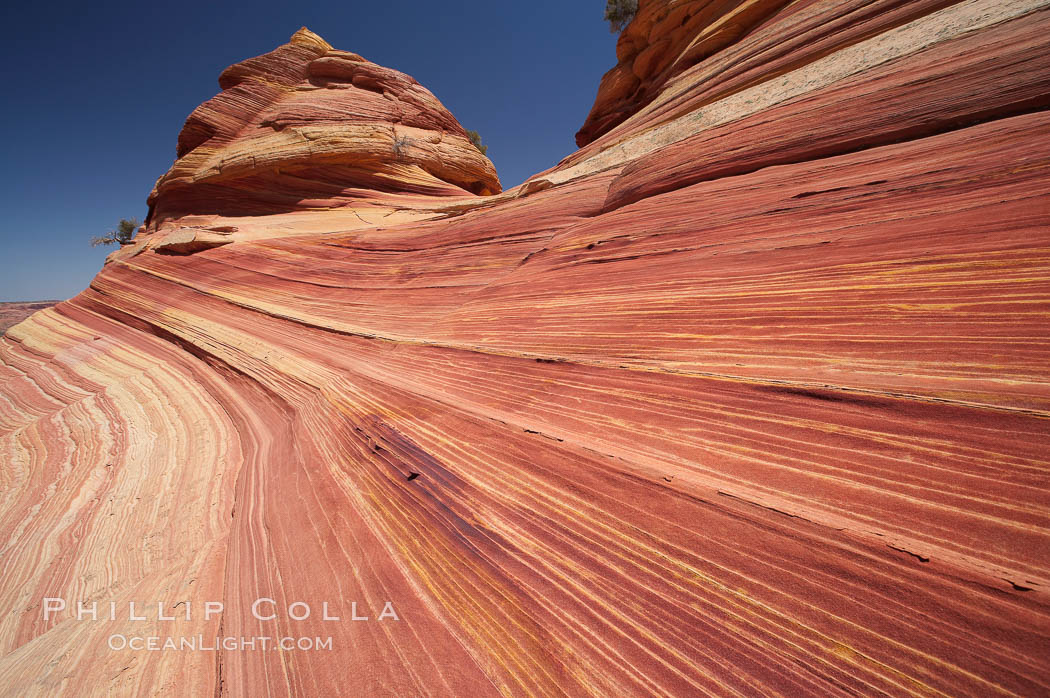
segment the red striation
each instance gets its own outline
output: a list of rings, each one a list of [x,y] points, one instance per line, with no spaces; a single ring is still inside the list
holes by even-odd
[[[179,158],[151,195],[152,217],[134,243],[114,253],[88,290],[15,326],[0,341],[0,693],[7,695],[814,695],[1042,695],[1050,692],[1050,287],[1050,4],[1047,0],[728,2],[649,1],[623,36],[619,67],[604,80],[577,154],[502,195],[495,174],[440,103],[409,78],[333,48],[304,30],[278,50],[226,70],[220,95],[194,111],[179,138]],[[331,651],[143,652],[106,646],[111,635],[332,637]],[[43,618],[44,597],[146,606],[147,621]],[[258,598],[310,604],[310,618],[256,620],[250,606]],[[156,601],[180,608],[179,621],[158,620]],[[223,601],[224,613],[205,618],[204,602]],[[400,619],[378,618],[389,600]]]
[[[640,0],[636,17],[620,34],[617,44],[618,65],[603,76],[595,104],[584,125],[576,135],[576,141],[580,148],[590,143],[660,96],[672,79],[737,42],[772,17],[777,17],[782,25],[792,11],[784,11],[785,6],[794,5],[788,0],[731,0],[719,2],[699,2],[656,0]],[[812,3],[794,3],[796,9]]]
[[[383,193],[411,192],[432,195],[492,194],[501,190],[493,165],[470,143],[466,131],[432,94],[407,75],[375,64],[349,52],[333,50],[324,40],[304,28],[277,50],[227,68],[218,79],[223,92],[197,108],[187,119],[178,139],[176,163],[158,182],[149,198],[150,212],[147,223],[155,226],[186,215],[206,214],[247,215],[342,205]]]

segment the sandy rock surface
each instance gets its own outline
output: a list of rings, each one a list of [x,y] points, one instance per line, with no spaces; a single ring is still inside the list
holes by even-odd
[[[582,132],[580,152],[508,193],[452,115],[416,81],[299,31],[289,44],[225,70],[219,95],[193,111],[178,139],[179,160],[156,182],[145,232],[111,257],[88,290],[13,327],[0,341],[0,695],[601,696],[794,695],[1043,695],[1050,691],[1050,88],[1050,3],[1033,0],[754,2],[643,1]],[[331,651],[135,652],[106,646],[111,635],[332,637]],[[193,605],[193,618],[97,621],[41,613],[42,598]],[[311,605],[310,618],[258,621],[250,609],[257,598]],[[204,617],[206,600],[225,603],[222,616]],[[400,619],[378,619],[388,601]],[[322,602],[342,620],[323,620]]]

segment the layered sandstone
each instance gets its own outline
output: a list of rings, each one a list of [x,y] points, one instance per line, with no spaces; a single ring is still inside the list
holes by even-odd
[[[821,695],[1038,695],[1050,691],[1050,368],[1048,45],[1050,5],[1046,0],[735,2],[645,0],[620,44],[618,69],[603,81],[578,152],[508,193],[440,103],[412,81],[300,31],[286,47],[226,70],[220,95],[193,112],[179,139],[178,159],[151,194],[151,219],[134,244],[115,253],[87,291],[14,327],[0,342],[0,689],[7,695]],[[106,647],[110,635],[332,636],[332,651],[137,652]],[[42,616],[41,599],[194,604],[191,620],[97,621]],[[259,598],[311,604],[310,618],[257,621],[249,608]],[[226,603],[221,619],[200,612],[213,599]],[[377,620],[389,600],[401,620]],[[370,621],[350,621],[352,601]],[[323,601],[342,621],[322,620]]]
[[[179,253],[212,247],[237,239],[238,226],[214,226],[214,217],[263,216],[276,213],[342,210],[343,216],[371,222],[419,205],[421,197],[429,206],[438,198],[493,194],[502,191],[493,164],[470,143],[466,131],[435,97],[408,75],[375,64],[354,53],[336,50],[304,27],[279,49],[226,68],[218,80],[224,91],[192,111],[178,137],[176,163],[159,179],[149,197],[148,233],[159,233],[152,246],[175,236],[167,251]]]

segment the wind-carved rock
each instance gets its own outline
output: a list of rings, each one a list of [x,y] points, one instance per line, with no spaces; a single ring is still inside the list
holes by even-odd
[[[0,340],[0,695],[309,695],[320,696],[1044,695],[1050,692],[1050,455],[1050,289],[1047,258],[1050,190],[1050,0],[747,2],[643,0],[582,132],[580,150],[507,193],[453,117],[413,79],[333,48],[311,33],[223,72],[222,93],[193,112],[178,139],[178,160],[152,192],[150,222],[134,243],[114,253],[87,290],[14,326]],[[110,637],[331,637],[331,651],[136,651],[110,646]],[[193,617],[160,621],[156,603],[188,608]],[[76,601],[98,602],[100,621],[76,620]],[[257,600],[280,612],[263,622],[251,613]],[[299,622],[286,611],[300,601],[314,611]],[[146,612],[146,621],[128,621],[129,602]],[[203,614],[207,601],[224,603],[222,616]],[[60,598],[71,611],[46,616]]]
[[[671,80],[733,43],[790,4],[789,0],[732,0],[728,2],[691,2],[660,0],[641,0],[637,15],[618,37],[617,56],[619,63],[602,78],[597,99],[585,123],[576,136],[577,145],[583,147],[621,123],[660,95]]]
[[[432,94],[407,75],[370,62],[353,53],[336,50],[304,27],[285,45],[268,54],[231,66],[219,76],[222,92],[193,111],[179,135],[176,162],[158,181],[149,198],[151,226],[184,216],[205,214],[258,215],[308,208],[330,207],[405,193],[439,196],[488,195],[502,191],[493,165],[470,142],[464,128]]]

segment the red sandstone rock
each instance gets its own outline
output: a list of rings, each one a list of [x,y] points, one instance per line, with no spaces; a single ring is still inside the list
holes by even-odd
[[[497,196],[472,196],[471,181],[496,191],[495,174],[436,100],[414,82],[300,31],[291,44],[223,72],[223,93],[194,112],[179,138],[180,159],[156,187],[148,230],[111,260],[82,295],[35,315],[0,339],[0,552],[0,688],[5,694],[432,695],[1038,695],[1050,691],[1050,506],[1048,502],[1050,139],[1047,2],[663,2],[644,3],[618,54],[639,83],[607,76],[586,129],[589,145],[518,189]],[[332,637],[333,651],[139,652],[107,649],[110,634]],[[222,618],[89,622],[41,615],[43,597],[119,602],[225,602]],[[420,135],[403,162],[391,154],[398,129]],[[264,623],[250,613],[259,597],[285,609]],[[311,604],[311,617],[295,622],[285,610],[296,600]],[[281,134],[318,134],[316,150]],[[401,620],[377,620],[389,600]],[[323,621],[323,601],[343,620]]]
[[[493,165],[471,144],[464,129],[432,94],[407,75],[374,64],[355,54],[336,50],[304,28],[291,38],[291,42],[265,55],[229,67],[219,78],[223,92],[192,112],[178,138],[177,159],[171,170],[159,179],[150,198],[149,227],[154,228],[180,216],[216,213],[227,215],[262,214],[323,206],[347,205],[369,194],[406,192],[439,195],[490,194],[501,190]]]

